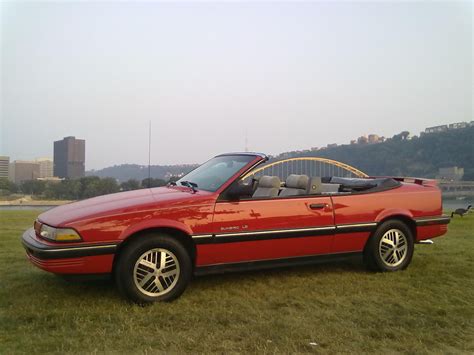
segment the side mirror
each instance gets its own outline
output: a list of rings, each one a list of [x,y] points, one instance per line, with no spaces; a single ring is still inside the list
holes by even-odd
[[[253,193],[253,189],[251,185],[248,185],[236,183],[230,186],[226,193],[227,200],[228,199],[232,201],[236,201],[239,200],[244,197],[251,197]]]

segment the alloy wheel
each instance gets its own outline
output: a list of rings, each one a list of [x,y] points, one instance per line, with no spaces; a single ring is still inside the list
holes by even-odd
[[[398,229],[391,229],[385,232],[380,241],[379,246],[379,255],[382,261],[386,266],[391,267],[396,267],[400,265],[404,261],[407,256],[408,246],[408,239],[402,231]]]
[[[180,274],[180,268],[178,259],[171,251],[161,248],[155,248],[146,252],[139,257],[134,266],[133,277],[136,287],[145,295],[153,297],[161,296],[171,291],[175,286],[178,281]]]

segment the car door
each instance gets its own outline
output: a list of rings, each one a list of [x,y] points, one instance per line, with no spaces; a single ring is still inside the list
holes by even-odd
[[[330,253],[335,228],[331,198],[327,196],[294,196],[296,197],[248,199],[237,201],[217,201],[214,210],[213,226],[215,235],[211,253],[214,263],[231,263],[291,258]]]

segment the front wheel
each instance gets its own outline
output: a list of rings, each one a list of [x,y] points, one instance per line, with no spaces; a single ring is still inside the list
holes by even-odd
[[[410,264],[414,250],[414,240],[413,235],[409,227],[403,222],[396,220],[389,220],[380,225],[368,242],[364,252],[364,260],[367,267],[372,270],[377,271],[395,271],[405,269]]]
[[[126,297],[139,304],[144,304],[159,301],[170,301],[180,296],[184,291],[190,280],[192,272],[192,265],[190,257],[183,245],[176,240],[166,235],[144,235],[132,242],[120,253],[115,269],[115,278],[119,291]]]

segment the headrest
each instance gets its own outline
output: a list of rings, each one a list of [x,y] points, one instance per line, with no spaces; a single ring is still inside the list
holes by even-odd
[[[322,182],[321,181],[321,177],[312,177],[308,186],[308,193],[311,194],[317,194],[321,193]]]
[[[281,184],[279,177],[275,176],[269,176],[263,175],[259,180],[258,187],[261,188],[280,188]]]
[[[306,190],[308,185],[309,178],[305,175],[300,175],[292,174],[287,177],[286,182],[286,187],[289,188],[303,189]]]

